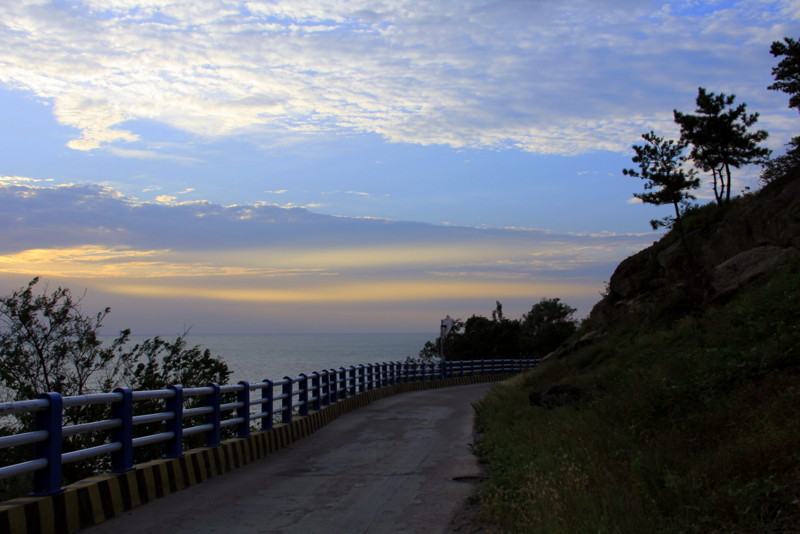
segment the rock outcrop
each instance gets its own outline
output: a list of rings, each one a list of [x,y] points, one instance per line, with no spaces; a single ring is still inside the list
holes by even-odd
[[[621,262],[609,281],[608,294],[593,308],[588,321],[589,330],[602,330],[617,320],[632,316],[645,323],[656,320],[667,310],[687,311],[693,307],[704,307],[731,297],[742,287],[761,276],[782,267],[793,266],[800,268],[800,177],[783,183],[770,185],[758,192],[735,200],[728,206],[721,208],[711,206],[702,208],[686,219],[686,247],[674,230],[658,242]]]

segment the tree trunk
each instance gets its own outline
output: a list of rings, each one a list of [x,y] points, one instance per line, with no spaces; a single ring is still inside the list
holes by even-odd
[[[724,167],[726,172],[727,178],[726,203],[730,203],[731,195],[731,176],[730,167],[728,163],[725,163]]]

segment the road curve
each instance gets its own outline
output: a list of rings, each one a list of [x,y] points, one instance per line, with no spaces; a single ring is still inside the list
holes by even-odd
[[[247,466],[154,501],[97,526],[81,530],[85,534],[112,534],[160,532],[201,534],[222,533],[423,533],[430,534],[452,532],[451,521],[476,487],[465,480],[475,479],[480,473],[476,459],[468,450],[473,438],[472,403],[479,399],[492,387],[492,383],[478,384],[405,393],[382,399],[340,417],[310,436]]]

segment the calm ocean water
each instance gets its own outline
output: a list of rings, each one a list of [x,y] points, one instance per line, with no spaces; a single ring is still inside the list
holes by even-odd
[[[353,365],[394,361],[403,361],[409,356],[416,357],[426,342],[436,339],[436,334],[424,333],[380,334],[227,334],[190,334],[186,337],[188,347],[199,346],[210,349],[214,356],[222,357],[233,372],[229,382],[234,383],[240,380],[256,382],[266,379],[274,379]],[[172,341],[177,336],[161,336]]]

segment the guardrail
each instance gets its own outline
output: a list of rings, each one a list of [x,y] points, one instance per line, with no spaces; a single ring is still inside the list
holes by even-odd
[[[34,415],[33,430],[0,437],[0,449],[33,445],[33,459],[0,467],[0,480],[33,472],[33,495],[52,495],[62,491],[62,468],[64,464],[110,454],[111,471],[117,473],[134,469],[134,448],[160,443],[164,443],[164,458],[178,458],[184,453],[184,438],[198,434],[204,435],[204,446],[213,448],[221,443],[223,428],[234,427],[238,438],[250,438],[251,423],[258,422],[262,431],[272,431],[277,418],[283,424],[290,424],[295,416],[303,416],[364,392],[405,382],[429,381],[464,376],[514,373],[536,366],[539,360],[472,360],[440,363],[394,362],[360,365],[253,383],[245,381],[230,385],[210,384],[204,387],[184,388],[177,384],[162,390],[133,391],[128,388],[118,388],[109,393],[64,397],[57,393],[44,393],[38,399],[0,404],[0,417],[26,413]],[[100,404],[109,405],[108,419],[63,426],[64,409]],[[69,452],[62,451],[64,437],[96,432],[108,432],[103,444]],[[145,401],[163,402],[163,411],[134,416],[134,404]],[[134,426],[161,422],[161,432],[134,437]],[[193,397],[203,400],[189,407],[185,401]]]

